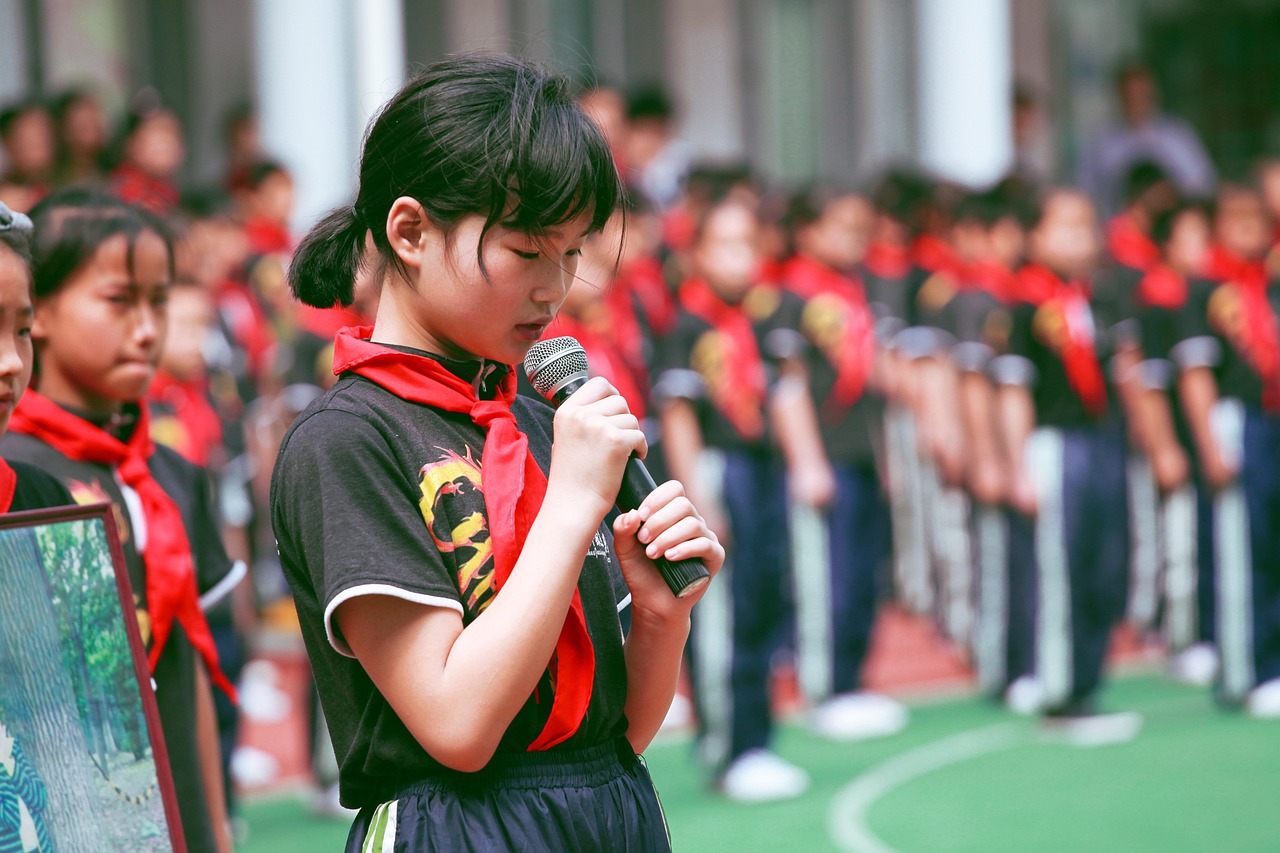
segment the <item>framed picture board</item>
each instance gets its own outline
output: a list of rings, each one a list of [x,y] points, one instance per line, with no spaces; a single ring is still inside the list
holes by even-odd
[[[177,804],[127,573],[109,503],[0,515],[0,851],[136,851],[140,853],[185,853]]]

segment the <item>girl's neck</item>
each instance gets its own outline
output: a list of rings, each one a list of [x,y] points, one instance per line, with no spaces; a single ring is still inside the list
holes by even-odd
[[[84,391],[67,382],[57,372],[47,371],[41,378],[38,392],[61,407],[98,426],[105,426],[122,415],[125,405],[124,401],[105,398]]]

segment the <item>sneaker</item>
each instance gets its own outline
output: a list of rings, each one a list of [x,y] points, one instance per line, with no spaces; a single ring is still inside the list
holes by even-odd
[[[1265,720],[1273,720],[1280,719],[1280,679],[1274,679],[1261,684],[1250,692],[1246,701],[1245,709],[1248,715],[1256,719]]]
[[[693,704],[687,696],[676,693],[661,725],[659,731],[664,734],[688,729],[692,727],[694,722]]]
[[[1218,672],[1219,662],[1216,648],[1212,644],[1200,643],[1187,648],[1170,659],[1168,665],[1169,674],[1175,681],[1195,687],[1208,687],[1213,684]]]
[[[1143,717],[1136,712],[1104,713],[1085,712],[1080,714],[1069,713],[1047,714],[1044,720],[1045,731],[1060,738],[1071,745],[1079,747],[1095,747],[1129,742],[1135,739],[1143,726]]]
[[[764,749],[752,749],[738,756],[730,765],[718,784],[725,796],[732,800],[743,803],[760,803],[794,798],[804,793],[810,785],[810,777],[804,770],[786,761],[774,753]]]
[[[1044,702],[1044,693],[1043,686],[1037,677],[1033,675],[1025,675],[1018,678],[1008,686],[1005,692],[1005,705],[1014,713],[1025,716],[1034,715],[1042,709]]]
[[[339,794],[339,787],[336,783],[328,787],[318,790],[314,793],[311,803],[311,813],[319,817],[328,818],[338,820],[352,820],[358,814],[358,810],[347,808],[341,804]]]
[[[810,726],[817,735],[834,740],[855,741],[892,735],[902,731],[907,725],[908,713],[905,707],[889,697],[872,693],[851,693],[834,697],[813,710],[810,717]]]

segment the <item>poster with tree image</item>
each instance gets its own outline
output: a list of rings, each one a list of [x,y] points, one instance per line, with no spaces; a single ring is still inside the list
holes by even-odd
[[[109,504],[0,515],[0,850],[81,853],[124,851],[143,853],[186,853],[134,603]]]

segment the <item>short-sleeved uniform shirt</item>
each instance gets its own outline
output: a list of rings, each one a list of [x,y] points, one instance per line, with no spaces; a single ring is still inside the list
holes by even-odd
[[[195,722],[195,694],[197,654],[176,620],[153,674],[158,709],[182,817],[183,831],[190,851],[215,850],[201,773]],[[145,566],[142,556],[145,547],[146,527],[137,493],[122,484],[110,466],[71,459],[35,436],[10,432],[0,438],[0,455],[17,463],[28,463],[50,474],[65,486],[75,504],[111,503],[129,576],[144,644],[150,647],[151,635],[146,596]],[[211,487],[207,474],[170,449],[158,444],[148,463],[153,477],[179,508],[193,554],[202,606],[207,609],[222,600],[244,576],[243,566],[233,566],[222,544]],[[124,441],[133,423],[127,413],[115,434]]]
[[[1235,283],[1195,282],[1190,290],[1187,309],[1182,314],[1176,342],[1169,349],[1175,364],[1182,370],[1204,367],[1212,368],[1220,397],[1238,399],[1257,410],[1263,408],[1263,380],[1250,356],[1247,310]],[[1267,298],[1273,314],[1280,316],[1280,288],[1273,283],[1267,290]]]
[[[752,287],[740,304],[740,309],[752,324],[760,360],[757,366],[765,372],[766,391],[754,404],[762,430],[754,435],[744,433],[726,413],[720,402],[727,393],[734,393],[735,372],[729,366],[730,353],[721,333],[705,320],[682,307],[678,311],[675,327],[663,343],[660,369],[655,377],[654,398],[659,407],[665,402],[683,400],[693,405],[697,416],[703,444],[712,448],[767,454],[772,446],[764,407],[772,377],[763,357],[762,325],[778,311],[782,296],[782,290],[770,283]]]
[[[805,366],[810,394],[816,410],[819,431],[827,457],[834,463],[865,467],[875,465],[874,437],[883,423],[884,399],[866,386],[859,397],[848,405],[837,399],[835,388],[839,374],[837,365],[840,349],[856,334],[875,334],[871,311],[860,293],[852,291],[847,295],[822,294],[806,299],[789,290],[782,291],[776,312],[761,323],[764,355],[775,361],[795,359]],[[864,324],[851,323],[850,312],[865,312]]]
[[[1066,317],[1063,302],[1050,300],[1042,304],[1020,302],[1010,307],[1008,343],[991,363],[990,371],[997,384],[1026,386],[1031,392],[1038,425],[1050,427],[1078,427],[1098,424],[1104,417],[1091,412],[1069,379],[1063,351],[1067,323],[1072,323],[1079,333],[1091,338],[1100,369],[1106,379],[1114,353],[1110,319],[1087,302],[1080,302],[1078,316]],[[1107,381],[1107,413],[1115,414],[1118,410],[1114,384]]]
[[[9,512],[20,512],[74,505],[74,501],[68,489],[58,480],[51,475],[32,465],[14,460],[6,460],[16,474],[16,485]]]
[[[443,768],[419,744],[351,652],[333,615],[338,606],[354,597],[377,594],[456,611],[467,625],[492,601],[494,563],[486,518],[482,467],[485,433],[467,416],[405,400],[357,374],[347,373],[298,417],[282,443],[273,478],[271,508],[283,568],[294,598],[339,765],[342,803],[353,808],[387,801],[408,785],[438,776]],[[624,734],[626,679],[619,611],[629,603],[606,524],[602,524],[586,556],[578,585],[596,664],[591,700],[579,730],[554,750],[591,746]],[[553,693],[547,673],[507,729],[498,746],[498,753],[523,753],[546,725]],[[511,408],[540,468],[549,470],[554,412],[547,404],[519,395]],[[506,366],[436,359],[478,386],[482,397],[490,398]]]

